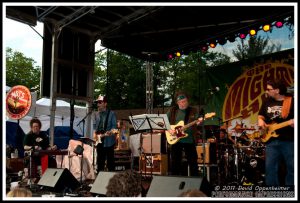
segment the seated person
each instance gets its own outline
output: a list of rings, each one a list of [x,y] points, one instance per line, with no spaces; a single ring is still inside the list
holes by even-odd
[[[36,118],[33,118],[30,122],[31,131],[25,135],[23,143],[25,152],[31,151],[42,150],[54,150],[58,147],[55,145],[51,147],[49,143],[49,139],[47,135],[44,131],[41,131],[41,129],[42,125],[40,120]],[[31,168],[31,177],[37,177],[37,173],[36,169],[38,165],[41,165],[40,157],[38,156],[32,158],[35,160],[31,163],[36,166]],[[52,156],[49,160],[48,166],[56,168],[56,162],[55,160]]]

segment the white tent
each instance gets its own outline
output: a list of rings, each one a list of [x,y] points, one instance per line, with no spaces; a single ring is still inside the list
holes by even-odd
[[[42,124],[42,130],[46,130],[50,128],[50,110],[51,106],[50,99],[44,98],[42,98],[37,101],[32,103],[32,105],[29,113],[23,118],[19,120],[19,123],[24,132],[27,133],[30,131],[29,121],[34,117],[36,117],[41,120]],[[56,100],[56,104],[55,119],[54,126],[70,126],[71,110],[70,103],[67,102],[62,100]],[[86,116],[87,112],[87,108],[75,105],[74,106],[74,115],[73,128],[77,133],[82,135],[86,133],[87,128],[85,125],[84,130],[86,132],[83,132],[83,123],[80,121]],[[8,119],[10,120],[8,121],[14,121],[12,120]],[[16,120],[13,122],[17,122]]]
[[[31,108],[31,109],[28,115],[37,117],[41,115],[50,115],[50,110],[51,106],[50,99],[44,98],[42,98],[37,101],[35,107]],[[67,102],[62,100],[56,100],[56,111],[55,115],[61,117],[70,117],[71,111],[70,112],[71,106],[70,108],[70,103]],[[87,112],[87,109],[88,108],[75,105],[74,106],[74,115],[78,117],[85,117],[85,116]]]

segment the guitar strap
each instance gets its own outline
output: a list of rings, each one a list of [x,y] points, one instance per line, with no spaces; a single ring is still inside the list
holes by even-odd
[[[171,125],[175,124],[175,120],[178,107],[177,106],[173,106],[170,112],[170,123]]]
[[[108,109],[108,110],[105,121],[104,128],[104,130],[105,132],[107,127],[109,115],[110,113],[110,109]]]
[[[284,99],[282,109],[282,113],[281,115],[283,119],[286,119],[289,113],[291,105],[292,97],[288,96],[287,95]]]

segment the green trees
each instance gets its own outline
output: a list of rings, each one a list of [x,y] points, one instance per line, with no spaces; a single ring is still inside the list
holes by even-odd
[[[31,58],[26,57],[23,53],[16,51],[14,51],[10,48],[6,48],[6,85],[11,87],[17,85],[23,85],[29,88],[30,89],[35,89],[39,90],[40,82],[40,75],[41,69],[39,66],[35,66],[35,61]]]
[[[257,56],[259,56],[272,53],[275,51],[280,51],[281,49],[281,45],[276,45],[274,44],[270,45],[268,44],[269,40],[268,38],[264,38],[260,36],[253,36],[249,39],[247,44],[244,44],[244,40],[241,40],[240,44],[237,45],[237,49],[233,50],[232,52],[235,57],[239,60],[243,60],[253,58]]]

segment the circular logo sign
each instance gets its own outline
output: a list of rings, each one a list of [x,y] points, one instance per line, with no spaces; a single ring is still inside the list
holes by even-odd
[[[24,86],[20,85],[19,85],[12,87],[8,93],[7,92],[6,101],[6,109],[8,117],[10,117],[12,119],[20,119],[27,115],[27,114],[30,110],[31,106],[31,94],[28,88]]]

